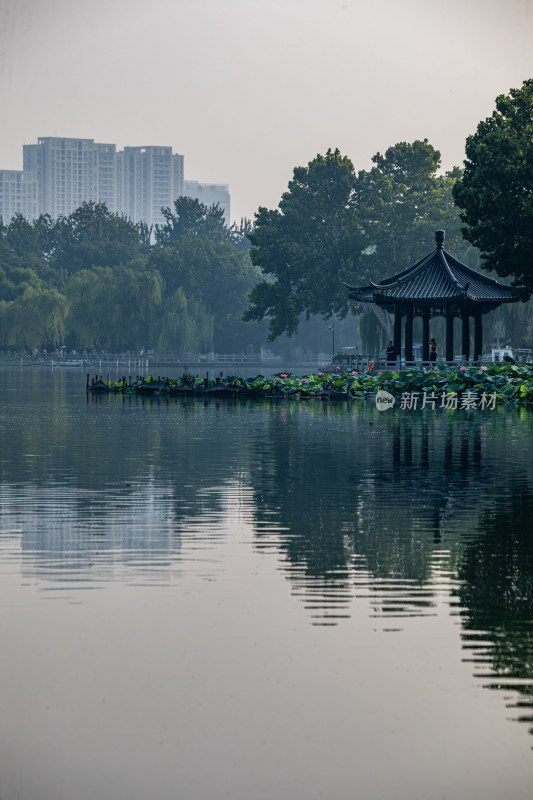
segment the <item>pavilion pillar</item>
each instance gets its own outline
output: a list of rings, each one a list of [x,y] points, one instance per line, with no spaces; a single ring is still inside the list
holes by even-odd
[[[400,359],[401,364],[401,325],[402,313],[399,307],[395,305],[394,318],[394,325],[393,342],[395,353],[396,359]]]
[[[446,362],[452,362],[454,357],[453,327],[453,313],[452,309],[449,305],[446,309]]]
[[[430,307],[424,307],[422,314],[422,362],[429,362],[429,333],[430,311]]]
[[[462,353],[467,363],[470,356],[470,316],[467,310],[463,308],[462,315]]]
[[[474,360],[479,361],[481,357],[482,353],[482,314],[481,309],[476,309],[474,316]]]
[[[405,326],[405,359],[406,363],[413,361],[413,310],[412,306],[409,306],[406,313]]]

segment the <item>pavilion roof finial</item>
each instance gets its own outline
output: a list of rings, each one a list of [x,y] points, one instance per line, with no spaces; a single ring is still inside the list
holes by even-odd
[[[436,241],[437,249],[443,249],[443,247],[445,236],[445,231],[443,230],[439,230],[435,231],[435,237]]]

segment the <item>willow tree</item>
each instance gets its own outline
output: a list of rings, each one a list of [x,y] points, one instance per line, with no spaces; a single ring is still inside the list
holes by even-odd
[[[193,300],[188,300],[183,290],[179,289],[165,298],[159,315],[153,326],[153,340],[160,352],[174,353],[182,358],[186,353],[203,351],[211,346],[213,338],[213,317],[200,302]]]
[[[154,319],[160,311],[163,295],[164,283],[159,273],[145,269],[141,263],[114,268],[100,266],[90,270],[81,270],[71,277],[66,288],[69,305],[68,323],[71,344],[81,348],[138,349],[147,345]]]
[[[57,347],[64,339],[66,332],[66,320],[67,302],[66,297],[56,290],[43,287],[27,286],[13,301],[0,301],[0,338],[3,347],[23,347],[31,349],[47,346]]]

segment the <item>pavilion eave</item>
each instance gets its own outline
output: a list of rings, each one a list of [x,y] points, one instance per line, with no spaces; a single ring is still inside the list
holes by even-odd
[[[401,348],[401,319],[405,318],[405,349],[407,362],[412,360],[413,317],[420,316],[423,321],[423,360],[429,360],[429,320],[436,316],[446,316],[446,361],[454,359],[453,334],[453,321],[456,316],[462,318],[462,354],[468,359],[470,355],[470,317],[474,318],[474,357],[477,361],[481,355],[482,339],[482,316],[502,304],[516,302],[519,298],[516,289],[501,283],[463,264],[444,250],[444,231],[436,231],[436,249],[409,268],[379,282],[371,281],[368,285],[357,287],[347,286],[350,300],[360,303],[372,303],[394,314],[394,349],[398,355]]]

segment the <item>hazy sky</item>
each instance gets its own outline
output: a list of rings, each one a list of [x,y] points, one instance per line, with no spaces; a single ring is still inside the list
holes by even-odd
[[[276,207],[295,166],[305,164],[317,154],[336,147],[353,160],[356,169],[369,168],[372,155],[397,142],[426,138],[441,151],[445,169],[463,162],[465,137],[493,110],[495,97],[533,76],[533,0],[222,0],[0,0],[0,168],[22,169],[22,144],[36,142],[38,136],[86,137],[119,145],[167,145],[185,156],[185,178],[230,185],[233,219],[253,215],[259,206]]]

